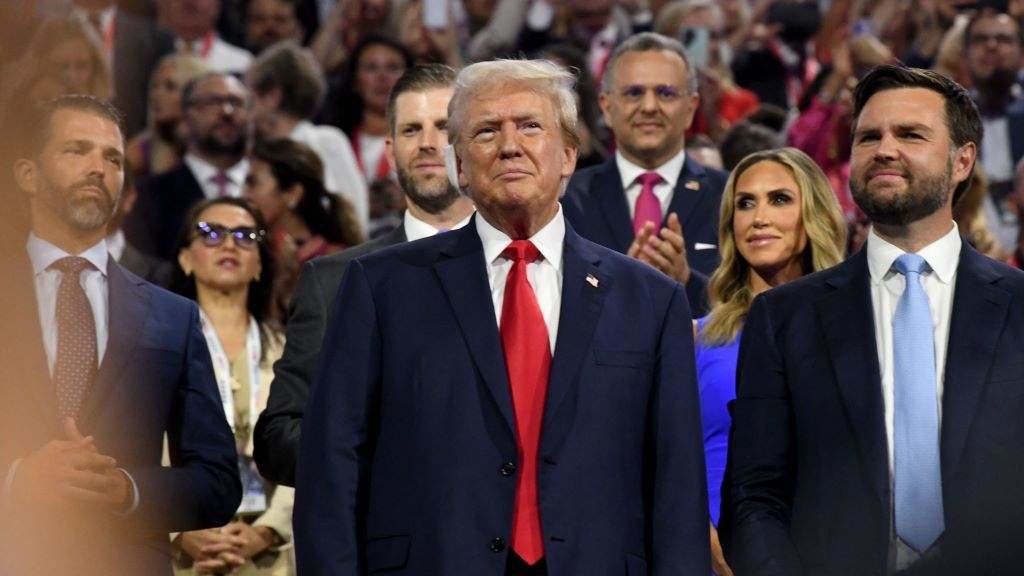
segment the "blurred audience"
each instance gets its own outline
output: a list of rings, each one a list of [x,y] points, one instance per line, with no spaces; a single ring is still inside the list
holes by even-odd
[[[216,28],[221,9],[221,0],[156,0],[159,22],[176,34],[175,47],[178,53],[198,57],[210,70],[228,73],[244,73],[254,57],[249,51],[229,43],[222,38]]]
[[[267,231],[260,214],[239,198],[214,198],[192,206],[180,235],[172,289],[199,304],[201,329],[211,356],[223,411],[234,435],[244,495],[232,522],[220,527],[182,532],[173,539],[175,574],[243,573],[248,575],[285,576],[295,574],[291,549],[293,488],[269,485],[260,477],[252,459],[252,430],[259,412],[264,408],[269,392],[273,365],[283,351],[283,335],[270,319],[269,310],[275,267],[266,241]]]
[[[723,170],[730,171],[735,168],[743,158],[753,153],[781,147],[784,139],[781,134],[763,125],[746,120],[735,124],[726,134],[721,144],[720,148]]]
[[[298,13],[300,0],[250,0],[247,7],[246,44],[249,50],[254,54],[258,55],[267,48],[283,40],[290,40],[301,43],[306,33],[300,20]]]

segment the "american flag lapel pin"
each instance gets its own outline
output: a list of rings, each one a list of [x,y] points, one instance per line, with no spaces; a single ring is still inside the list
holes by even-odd
[[[689,180],[684,183],[684,188],[691,190],[696,191],[700,189],[700,183],[695,180]]]
[[[586,282],[592,286],[592,287],[597,288],[599,284],[599,280],[592,274],[587,274],[586,278]]]

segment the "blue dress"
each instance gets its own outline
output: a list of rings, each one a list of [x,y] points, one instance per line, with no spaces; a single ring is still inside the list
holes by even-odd
[[[720,513],[721,487],[727,456],[728,442],[731,420],[727,407],[728,403],[736,397],[736,372],[739,344],[739,333],[732,342],[723,345],[711,346],[702,344],[700,336],[709,317],[705,316],[697,320],[697,330],[698,338],[695,344],[696,367],[700,395],[710,516],[713,524],[717,526]]]

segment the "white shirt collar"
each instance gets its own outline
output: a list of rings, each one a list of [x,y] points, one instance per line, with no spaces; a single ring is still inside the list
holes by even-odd
[[[33,233],[29,234],[26,247],[34,272],[37,275],[45,271],[58,260],[72,255],[51,243],[38,237]],[[105,238],[76,256],[83,257],[105,276],[107,275],[108,253]]]
[[[315,131],[315,126],[307,120],[300,120],[295,126],[290,134],[289,139],[301,141],[303,140],[302,136]]]
[[[934,242],[917,252],[926,262],[937,278],[944,284],[950,284],[953,280],[958,264],[962,243],[957,225],[953,221],[953,226],[949,232]],[[867,239],[866,246],[869,271],[872,283],[882,282],[892,270],[893,264],[898,257],[905,253],[902,249],[881,238],[872,227]]]
[[[403,217],[403,225],[407,241],[413,241],[432,236],[442,231],[436,228],[416,217],[408,210],[405,210]],[[451,228],[452,230],[461,228],[468,223],[473,213],[471,213]]]
[[[202,187],[207,185],[212,177],[221,171],[215,166],[192,153],[185,153],[184,161]],[[224,171],[225,175],[238,187],[242,187],[249,170],[249,160],[243,157],[239,162]]]
[[[560,271],[561,267],[565,232],[565,226],[564,217],[559,203],[558,211],[552,220],[529,239],[537,248],[545,260],[554,266],[556,271]],[[510,237],[490,224],[480,215],[475,219],[477,231],[483,245],[485,260],[489,265],[494,263],[508,246],[511,241]]]
[[[106,241],[109,254],[116,261],[120,261],[120,260],[124,253],[127,245],[125,235],[122,229],[119,228],[107,236]]]
[[[678,179],[682,171],[686,159],[685,149],[681,149],[676,155],[652,171],[659,174],[670,189],[674,190]],[[627,189],[636,182],[636,178],[648,170],[626,159],[618,149],[615,154],[615,159],[622,181],[623,190]]]

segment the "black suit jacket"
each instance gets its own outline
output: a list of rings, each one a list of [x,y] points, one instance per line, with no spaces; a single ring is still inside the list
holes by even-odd
[[[870,576],[886,574],[889,549],[891,499],[884,412],[865,249],[841,265],[769,291],[754,300],[741,340],[729,459],[724,481],[720,533],[729,563],[738,574],[780,575],[815,574]],[[1024,562],[1024,374],[1024,273],[982,256],[964,243],[957,272],[945,369],[940,446],[945,532],[911,572],[917,574],[1019,575]]]
[[[314,259],[304,265],[292,302],[286,332],[285,349],[282,356],[274,365],[274,376],[265,410],[261,413],[255,429],[254,442],[254,459],[264,477],[275,483],[294,486],[301,425],[315,371],[324,334],[341,280],[349,262],[359,257],[389,246],[407,241],[404,226],[400,225],[383,236],[335,254]]]
[[[162,57],[174,51],[174,37],[172,33],[155,25],[152,21],[124,10],[117,10],[115,20],[113,66],[114,86],[115,90],[114,103],[124,116],[126,141],[145,127],[148,97],[148,87],[151,74]]]
[[[718,218],[722,193],[728,176],[725,172],[704,167],[688,157],[679,176],[666,217],[673,212],[677,214],[683,229],[689,265],[694,272],[686,287],[692,311],[697,318],[707,313],[707,278],[719,264],[718,239]],[[562,202],[566,218],[580,235],[594,242],[625,254],[634,238],[632,222],[619,171],[614,156],[599,165],[576,171],[570,181]],[[698,242],[703,246],[697,250]]]
[[[168,287],[173,271],[173,267],[169,261],[160,259],[156,257],[142,253],[130,244],[126,244],[118,263],[127,270],[153,284],[164,288]]]
[[[195,204],[205,198],[201,186],[186,164],[182,163],[173,170],[142,180],[138,185],[138,199],[132,211],[128,216],[124,225],[127,241],[142,252],[172,262],[177,258],[176,247],[189,209]]]
[[[134,480],[139,492],[139,507],[126,517],[86,508],[45,509],[5,499],[0,509],[0,574],[119,574],[143,576],[171,574],[169,533],[224,525],[233,516],[241,497],[233,434],[226,423],[195,304],[143,281],[112,261],[108,261],[109,337],[102,363],[76,420],[82,434],[94,437],[97,450],[115,458]],[[0,351],[0,469],[5,475],[15,460],[24,458],[50,441],[65,439],[56,414],[55,393],[47,366],[30,267],[22,245],[21,258],[15,258],[0,277],[5,297],[0,303],[0,318],[6,331]],[[172,468],[160,466],[166,434]]]

